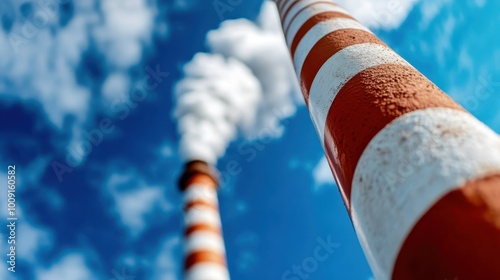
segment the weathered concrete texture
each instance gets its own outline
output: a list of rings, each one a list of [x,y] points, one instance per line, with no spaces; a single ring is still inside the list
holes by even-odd
[[[413,229],[402,247],[393,272],[393,279],[476,279],[481,280],[500,279],[500,173],[467,183],[462,188],[452,191],[441,199],[424,215]]]
[[[391,121],[402,115],[415,110],[434,107],[451,108],[462,110],[461,107],[439,89],[435,85],[413,68],[408,66],[391,64],[386,64],[367,69],[354,77],[340,90],[331,107],[326,121],[325,138],[325,146],[328,151],[334,145],[338,151],[337,163],[340,167],[345,183],[343,187],[347,198],[350,198],[352,178],[360,156],[372,138]]]

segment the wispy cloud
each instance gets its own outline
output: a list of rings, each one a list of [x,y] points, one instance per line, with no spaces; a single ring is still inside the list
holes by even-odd
[[[314,168],[313,171],[313,177],[315,184],[315,189],[318,189],[322,187],[335,184],[334,178],[328,162],[324,156],[321,159]]]
[[[31,218],[25,211],[25,206],[24,202],[21,198],[22,196],[17,195],[17,199],[15,203],[15,215],[18,219],[16,222],[16,243],[23,245],[16,246],[17,252],[17,257],[25,262],[33,264],[37,263],[39,254],[44,251],[52,249],[54,244],[54,239],[52,231],[33,222]],[[0,209],[8,209],[6,199],[0,199]],[[0,184],[0,193],[7,193],[7,184]],[[6,220],[8,214],[7,210],[3,211],[0,211],[0,218]],[[0,180],[7,183],[7,174],[0,172]],[[16,188],[16,193],[20,194],[20,189]]]
[[[383,1],[361,0],[337,0],[336,2],[350,12],[358,20],[370,28],[377,29],[394,29],[400,26],[414,6],[419,0],[399,0]]]
[[[81,138],[82,128],[92,123],[95,114],[102,112],[96,104],[102,103],[107,104],[112,100],[120,97],[129,91],[132,78],[129,74],[129,70],[139,65],[151,44],[155,31],[155,23],[160,21],[155,1],[140,0],[68,1],[73,11],[70,17],[58,1],[17,1],[9,0],[1,4],[10,11],[7,20],[9,28],[0,28],[0,50],[3,55],[0,62],[0,99],[12,102],[21,102],[29,108],[34,104],[43,108],[42,113],[50,127],[63,136],[69,131],[70,138],[66,145],[75,148]],[[75,154],[82,161],[82,156]]]
[[[83,254],[78,252],[70,252],[63,255],[54,263],[50,267],[46,268],[38,268],[36,272],[36,279],[41,280],[79,280],[100,279],[88,265],[86,260]]]
[[[175,280],[181,279],[180,276],[182,269],[180,265],[179,258],[181,254],[182,243],[180,237],[176,236],[171,236],[164,239],[159,247],[155,257],[152,269],[152,279],[156,279]]]
[[[165,215],[175,209],[172,203],[165,197],[164,187],[159,185],[153,185],[149,184],[142,178],[140,174],[132,170],[133,171],[122,172],[116,171],[110,174],[106,182],[103,191],[105,196],[111,198],[113,205],[111,210],[119,219],[121,223],[126,229],[128,234],[133,238],[137,237],[150,226],[155,223],[155,218],[159,215]]]

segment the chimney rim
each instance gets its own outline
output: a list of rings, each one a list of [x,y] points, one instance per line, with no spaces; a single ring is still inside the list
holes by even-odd
[[[214,182],[217,188],[219,185],[220,177],[219,173],[215,167],[207,162],[202,160],[194,159],[196,160],[191,160],[185,163],[183,170],[179,178],[178,182],[178,186],[181,191],[184,191],[188,186],[188,180],[197,174],[203,174],[209,176]]]

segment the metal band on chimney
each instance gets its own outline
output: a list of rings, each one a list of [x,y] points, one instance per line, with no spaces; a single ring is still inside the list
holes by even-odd
[[[314,124],[366,255],[377,279],[500,279],[500,137],[477,120],[368,30],[335,4],[322,0],[277,0],[286,39],[303,94]]]

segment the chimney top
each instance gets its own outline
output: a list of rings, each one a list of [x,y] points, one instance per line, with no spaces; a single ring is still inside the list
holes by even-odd
[[[182,192],[187,186],[188,182],[194,175],[199,174],[203,174],[209,176],[215,183],[217,186],[219,183],[219,175],[217,171],[214,167],[203,161],[199,160],[193,160],[186,163],[184,167],[184,170],[181,175],[178,182],[178,187]]]

